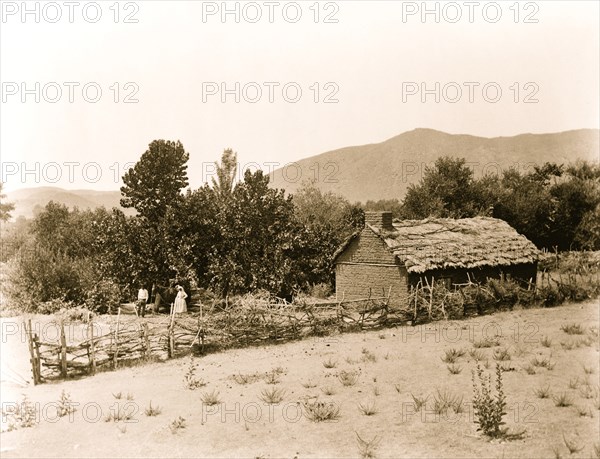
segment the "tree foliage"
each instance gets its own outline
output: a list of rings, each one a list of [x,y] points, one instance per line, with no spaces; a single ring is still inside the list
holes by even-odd
[[[5,202],[6,195],[2,191],[4,183],[0,181],[0,221],[7,222],[11,217],[10,211],[11,213],[14,209],[14,203]]]

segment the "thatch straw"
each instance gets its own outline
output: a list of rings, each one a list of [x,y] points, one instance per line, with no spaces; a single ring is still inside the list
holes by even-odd
[[[383,239],[390,250],[411,273],[422,273],[430,270],[456,268],[469,269],[483,267],[505,266],[537,262],[540,253],[534,244],[525,237],[516,232],[509,224],[501,220],[488,217],[477,217],[462,219],[436,219],[395,221],[391,232],[367,224],[366,227]]]

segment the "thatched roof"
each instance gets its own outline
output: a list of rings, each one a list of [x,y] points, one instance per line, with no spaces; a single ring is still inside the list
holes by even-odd
[[[438,269],[460,268],[467,269],[484,267],[507,266],[538,261],[539,252],[535,245],[525,237],[516,232],[511,226],[502,220],[486,217],[476,217],[463,219],[450,219],[432,218],[424,220],[413,220],[393,221],[393,231],[387,231],[367,224],[366,226],[383,239],[389,249],[406,268],[408,272],[417,273]]]

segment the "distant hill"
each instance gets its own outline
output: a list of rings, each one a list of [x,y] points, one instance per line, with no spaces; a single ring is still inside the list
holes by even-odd
[[[314,179],[322,190],[335,192],[344,196],[352,202],[395,198],[402,199],[409,184],[418,182],[426,165],[430,165],[440,156],[464,157],[478,178],[485,173],[496,173],[511,167],[516,167],[523,171],[531,170],[532,165],[546,162],[567,163],[582,159],[599,162],[599,129],[585,129],[546,134],[524,134],[511,137],[486,138],[467,135],[454,135],[430,129],[415,129],[380,143],[342,148],[298,161],[291,166],[274,171],[271,182],[272,186],[293,193],[305,179]]]
[[[67,190],[57,187],[38,187],[34,188],[27,188],[5,193],[7,196],[6,201],[15,203],[15,210],[11,213],[14,219],[20,216],[29,218],[33,217],[36,206],[42,208],[50,201],[60,202],[66,205],[70,208],[77,207],[80,209],[92,209],[103,206],[109,209],[115,207],[120,208],[120,200],[121,196],[120,191],[71,190]],[[130,215],[136,212],[131,209],[122,209],[125,213]]]

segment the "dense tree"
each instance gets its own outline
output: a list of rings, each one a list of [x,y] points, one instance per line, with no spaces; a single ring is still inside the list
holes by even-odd
[[[7,222],[11,217],[10,211],[11,213],[14,209],[14,204],[12,203],[5,202],[6,195],[2,193],[3,186],[3,182],[0,182],[0,221]]]
[[[175,142],[162,140],[156,140],[149,144],[148,150],[144,153],[134,167],[124,174],[123,181],[121,205],[125,208],[135,208],[140,216],[144,217],[151,222],[161,220],[165,215],[169,207],[175,207],[182,199],[181,190],[188,186],[187,165],[189,155],[179,141]]]
[[[473,171],[466,166],[466,160],[462,158],[440,157],[433,166],[426,166],[421,180],[417,185],[411,184],[408,188],[402,207],[402,218],[421,219],[431,216],[436,217],[462,218],[475,216],[482,211],[481,204],[475,195]]]
[[[294,287],[291,283],[290,276],[293,261],[288,255],[294,241],[293,226],[293,205],[290,197],[285,198],[283,190],[275,190],[268,186],[269,178],[260,171],[254,172],[246,171],[243,182],[235,185],[229,206],[219,208],[217,217],[219,236],[219,243],[215,245],[211,256],[212,260],[209,271],[213,286],[224,296],[233,293],[243,293],[259,289],[264,289],[276,294],[289,296]]]

